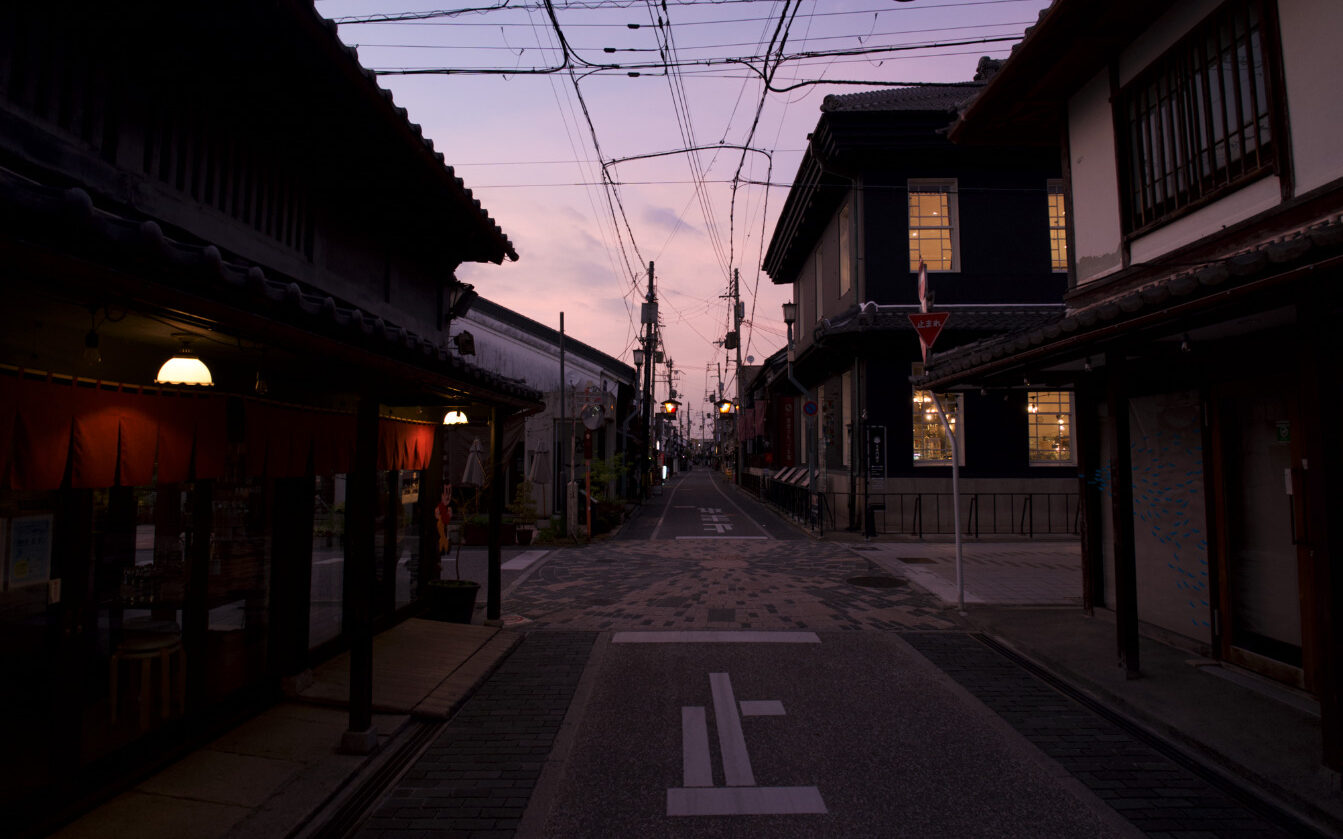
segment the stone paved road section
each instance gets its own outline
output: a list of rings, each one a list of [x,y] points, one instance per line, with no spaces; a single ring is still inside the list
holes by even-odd
[[[953,617],[936,598],[902,581],[894,588],[875,588],[848,582],[856,578],[893,577],[877,565],[841,546],[806,542],[709,540],[656,542],[617,541],[554,553],[511,593],[504,604],[504,613],[526,619],[525,629],[645,630],[708,629],[822,630],[837,629],[870,630],[958,628]]]
[[[588,632],[548,632],[531,634],[452,719],[437,739],[405,774],[355,835],[361,839],[499,839],[513,836],[562,723],[597,636]]]
[[[1012,661],[966,633],[906,633],[901,636],[930,661],[953,678],[1134,825],[1154,839],[1248,839],[1302,835],[1285,831],[1136,737],[1048,685]]]

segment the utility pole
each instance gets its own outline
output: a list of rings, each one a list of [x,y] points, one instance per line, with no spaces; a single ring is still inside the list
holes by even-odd
[[[565,429],[566,423],[566,412],[567,392],[565,382],[565,338],[564,313],[560,311],[559,328],[559,359],[560,385],[559,389],[560,415],[559,429]],[[566,493],[565,500],[560,506],[560,534],[568,535],[568,504]],[[561,451],[557,434],[552,434],[552,448],[557,457],[558,475],[563,476],[562,463],[558,463],[558,456]],[[559,479],[555,488],[558,490]]]
[[[737,396],[734,408],[739,412],[742,405],[742,354],[741,325],[744,314],[744,308],[739,295],[739,272],[734,267],[731,292],[733,303],[733,315],[736,351],[736,366]],[[736,453],[734,475],[735,482],[739,487],[742,482],[741,472],[743,465],[740,413],[733,413],[733,422]]]
[[[644,346],[645,363],[643,393],[643,414],[641,420],[645,438],[642,470],[645,499],[651,495],[653,465],[652,450],[652,417],[651,408],[653,388],[653,375],[655,340],[657,316],[657,306],[655,293],[654,262],[650,260],[648,268],[648,288],[645,302],[641,311],[641,319],[645,327]]]

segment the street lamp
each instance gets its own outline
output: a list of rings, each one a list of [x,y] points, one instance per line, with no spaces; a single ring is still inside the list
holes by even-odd
[[[787,327],[788,339],[790,347],[793,340],[792,328],[796,321],[797,311],[797,304],[794,302],[786,302],[782,304],[783,318]]]

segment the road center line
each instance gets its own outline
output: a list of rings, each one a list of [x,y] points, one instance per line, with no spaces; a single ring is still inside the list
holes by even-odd
[[[751,787],[756,786],[745,741],[737,706],[728,673],[710,673],[710,681],[712,698],[724,769],[726,786]]]

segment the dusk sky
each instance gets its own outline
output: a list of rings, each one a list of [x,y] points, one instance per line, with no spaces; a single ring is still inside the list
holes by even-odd
[[[462,266],[457,275],[488,298],[554,328],[563,310],[567,334],[631,364],[649,261],[654,261],[664,343],[677,371],[677,387],[691,412],[722,381],[728,395],[736,395],[734,372],[720,341],[731,326],[727,292],[733,267],[738,269],[745,312],[742,355],[760,362],[786,342],[780,305],[791,297],[791,287],[773,285],[759,265],[825,95],[877,89],[833,81],[934,82],[969,81],[980,56],[1004,57],[1049,0],[662,0],[658,2],[553,0],[555,26],[543,0],[482,0],[470,11],[431,3],[318,0],[318,12],[341,23],[340,36],[373,71],[452,70],[422,75],[391,73],[379,77],[515,244],[521,258],[515,263]],[[771,72],[775,89],[821,80],[786,92],[765,92],[760,71]],[[689,146],[748,145],[769,154],[723,147],[687,154]],[[344,19],[395,18],[418,12],[438,12],[420,19],[371,22]],[[605,186],[600,161],[661,154],[607,166]]]

